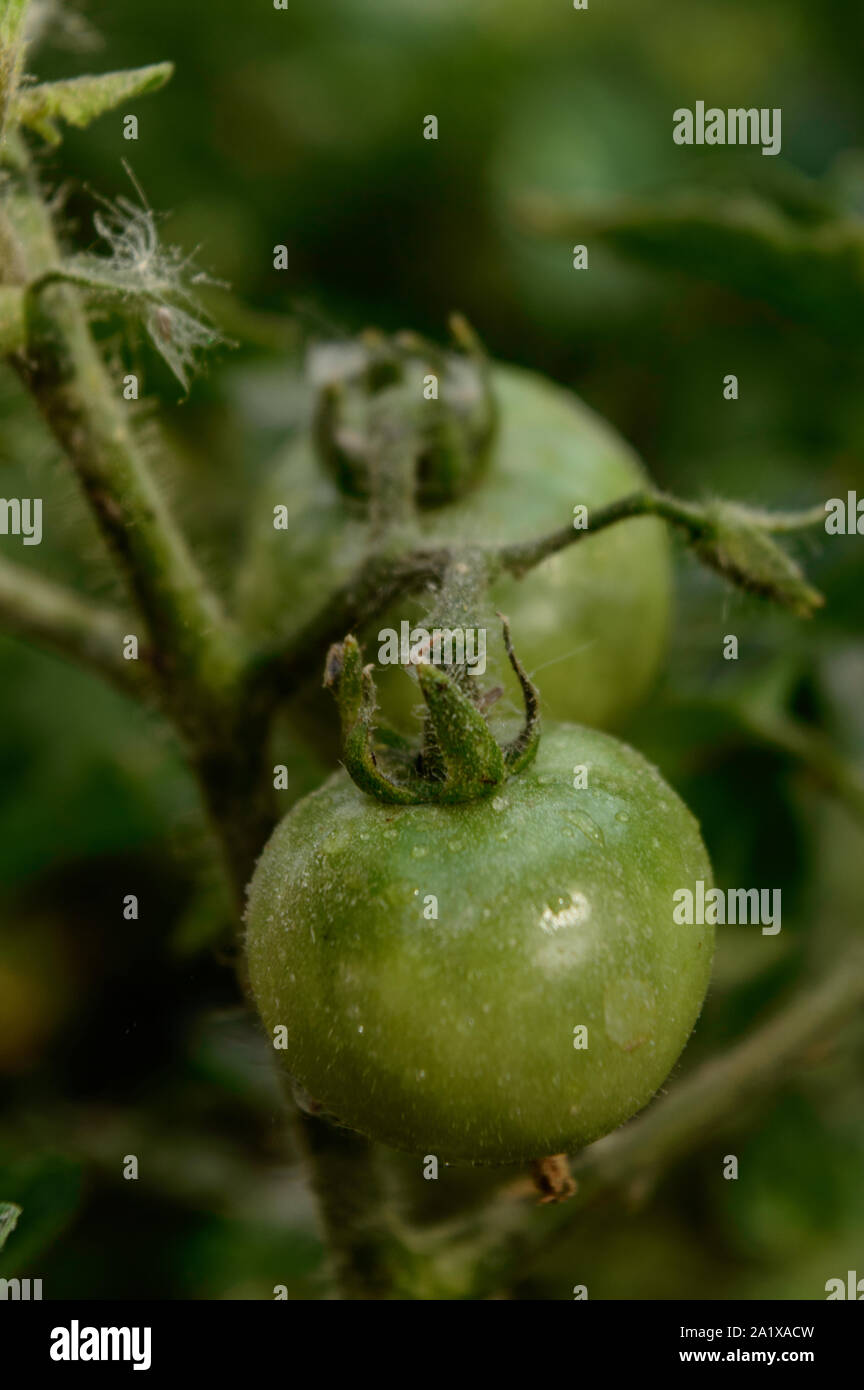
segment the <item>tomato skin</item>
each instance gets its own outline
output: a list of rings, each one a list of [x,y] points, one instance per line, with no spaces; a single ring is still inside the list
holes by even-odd
[[[638,518],[617,524],[547,560],[520,582],[506,577],[495,586],[484,621],[489,629],[490,659],[499,629],[496,608],[510,616],[514,643],[529,674],[536,673],[547,717],[612,728],[642,697],[653,680],[665,647],[669,612],[669,550],[664,524],[652,518]],[[524,540],[571,524],[575,504],[599,507],[646,484],[639,460],[613,429],[568,392],[525,370],[494,367],[493,384],[500,414],[497,439],[481,482],[458,500],[420,513],[415,534],[406,538],[416,545],[491,544]],[[257,522],[240,582],[241,617],[251,629],[286,637],[310,619],[326,601],[328,593],[347,580],[369,550],[369,532],[356,505],[343,498],[316,458],[309,437],[294,442],[267,482],[255,511]],[[370,660],[377,656],[379,630],[425,619],[428,603],[416,598],[398,604],[363,634]],[[407,713],[418,697],[406,679],[388,679],[380,680],[384,713],[408,729]],[[499,641],[491,674],[508,686],[507,664]],[[272,524],[274,505],[289,506],[289,530],[276,530]]]
[[[358,790],[341,769],[284,817],[261,857],[249,891],[247,947],[251,987],[268,1033],[284,1024],[288,1046],[275,1054],[295,1081],[343,1123],[389,1145],[450,1162],[513,1163],[581,1147],[608,1132],[645,1105],[670,1072],[698,1016],[712,967],[713,928],[673,923],[673,893],[700,878],[711,884],[710,864],[693,816],[640,754],[605,733],[560,725],[545,732],[536,761],[491,800],[447,806],[384,806]],[[573,768],[588,764],[588,787],[573,788]],[[574,1048],[574,1028],[587,1026],[587,1049]],[[437,918],[426,918],[432,894],[437,901]]]

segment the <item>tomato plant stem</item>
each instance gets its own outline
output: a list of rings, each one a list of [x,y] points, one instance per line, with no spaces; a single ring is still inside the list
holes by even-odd
[[[215,687],[232,681],[239,667],[239,643],[205,582],[155,482],[150,466],[133,432],[119,384],[109,379],[75,291],[59,283],[28,299],[27,348],[12,359],[75,470],[99,526],[146,624],[163,677]],[[34,174],[29,169],[15,180],[5,199],[6,216],[17,241],[22,272],[32,279],[52,270],[60,261],[49,210],[41,198]]]
[[[309,1168],[327,1243],[334,1280],[343,1298],[350,1300],[378,1300],[391,1296],[400,1278],[400,1266],[407,1263],[407,1252],[392,1225],[376,1152],[366,1140],[346,1130],[336,1128],[300,1111],[297,1117],[297,1131]]]
[[[74,660],[97,673],[125,693],[147,698],[153,687],[148,660],[126,661],[122,657],[123,641],[129,625],[121,613],[98,605],[14,562],[0,558],[0,624],[6,631]]]

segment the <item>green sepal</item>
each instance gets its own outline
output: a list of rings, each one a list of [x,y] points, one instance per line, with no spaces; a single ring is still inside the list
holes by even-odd
[[[417,668],[421,690],[428,710],[429,731],[434,742],[436,767],[443,775],[426,783],[429,788],[440,788],[433,799],[459,802],[483,797],[503,782],[506,772],[503,753],[480,710],[443,669],[427,664],[420,664]]]
[[[379,767],[372,744],[373,717],[376,707],[376,693],[370,667],[363,667],[360,647],[353,635],[348,635],[344,642],[331,646],[326,660],[324,684],[334,695],[339,710],[343,741],[343,760],[351,778],[362,790],[382,801],[395,804],[414,804],[419,798],[412,793],[410,782],[404,785],[391,781]]]
[[[525,767],[536,754],[540,736],[539,697],[513,651],[507,620],[502,618],[508,656],[522,688],[526,710],[525,728],[504,748],[497,743],[481,709],[447,671],[427,663],[418,663],[417,674],[427,709],[423,750],[413,755],[403,739],[385,730],[375,732],[376,692],[371,665],[364,666],[360,647],[353,634],[329,649],[323,684],[335,695],[342,728],[344,766],[356,785],[385,804],[456,804],[488,797],[510,776]],[[398,778],[389,775],[376,756],[375,743],[386,748],[401,771]]]
[[[705,519],[693,548],[702,561],[747,591],[774,600],[800,617],[807,617],[824,604],[824,597],[807,582],[799,566],[772,538],[756,514],[750,515],[746,508],[728,502],[715,502],[705,508]]]
[[[527,675],[513,648],[508,619],[499,613],[502,623],[504,640],[508,658],[522,690],[526,714],[525,724],[518,736],[503,748],[503,753],[506,766],[510,774],[522,771],[534,758],[538,750],[541,731],[539,703],[539,692]]]

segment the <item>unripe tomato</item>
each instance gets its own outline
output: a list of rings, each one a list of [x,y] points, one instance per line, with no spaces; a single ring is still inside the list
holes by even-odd
[[[506,783],[493,799],[450,806],[382,804],[359,790],[342,770],[291,810],[276,829],[257,866],[249,895],[247,947],[251,987],[268,1033],[288,1044],[276,1053],[295,1082],[341,1122],[389,1145],[448,1161],[509,1163],[580,1148],[620,1124],[650,1099],[676,1062],[700,1011],[712,964],[713,928],[673,923],[673,892],[712,875],[695,819],[657,771],[635,751],[605,733],[561,725],[544,734],[535,762]]]
[[[610,726],[640,699],[653,678],[665,644],[669,604],[669,558],[663,522],[641,517],[608,528],[544,562],[523,581],[502,580],[491,595],[487,618],[497,631],[496,608],[507,612],[522,660],[530,675],[542,669],[543,708],[547,717]],[[610,427],[568,392],[531,373],[510,367],[494,367],[491,376],[499,413],[497,436],[480,481],[457,500],[421,510],[412,541],[415,545],[490,544],[520,541],[572,522],[574,505],[597,508],[644,485],[645,477],[636,455]],[[297,631],[326,601],[329,592],[350,577],[370,547],[369,530],[355,503],[343,496],[316,456],[309,436],[294,442],[269,477],[254,509],[255,528],[241,576],[240,604],[246,625],[274,637]],[[374,657],[379,630],[424,619],[424,600],[402,602],[361,635]],[[288,507],[288,529],[273,529],[276,505]],[[403,705],[409,709],[417,695],[402,676]],[[391,693],[385,688],[385,708],[398,720]],[[507,675],[502,651],[493,675]]]

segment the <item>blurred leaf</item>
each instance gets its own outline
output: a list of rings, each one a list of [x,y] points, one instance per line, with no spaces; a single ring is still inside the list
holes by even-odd
[[[155,720],[106,687],[66,663],[4,638],[0,639],[0,714],[5,736],[0,752],[0,771],[5,793],[0,810],[0,879],[8,889],[53,864],[68,862],[78,857],[117,851],[160,839],[167,821],[195,825],[200,814],[194,788],[174,743]],[[62,689],[62,719],[58,719],[57,689]],[[49,808],[64,807],[62,822]]]
[[[687,273],[762,301],[793,318],[820,328],[825,333],[858,346],[864,302],[864,227],[858,220],[839,218],[797,222],[774,204],[756,194],[693,190],[651,199],[623,197],[589,205],[542,195],[525,195],[516,206],[521,221],[540,235],[585,241],[595,237],[617,252],[662,269]]]
[[[170,949],[173,955],[181,959],[194,956],[204,950],[209,948],[221,938],[227,939],[235,925],[236,910],[223,877],[215,875],[198,883],[187,905],[179,916],[171,936]]]
[[[177,1277],[187,1296],[193,1298],[244,1300],[272,1299],[275,1285],[286,1285],[291,1299],[308,1299],[320,1296],[322,1288],[320,1277],[323,1253],[321,1243],[314,1235],[300,1230],[280,1229],[254,1221],[244,1222],[220,1218],[212,1218],[201,1224],[197,1237],[193,1237],[184,1244]]]
[[[15,1228],[22,1211],[20,1207],[13,1203],[5,1202],[0,1202],[0,1251],[11,1233]]]
[[[738,1180],[721,1181],[715,1189],[720,1223],[728,1241],[749,1258],[790,1257],[803,1253],[814,1240],[820,1241],[842,1229],[852,1210],[860,1209],[860,1148],[847,1136],[832,1132],[814,1106],[793,1093],[775,1104],[769,1122],[741,1137],[730,1147],[739,1159]]]
[[[96,118],[127,100],[158,89],[168,81],[173,72],[173,64],[166,62],[141,68],[30,86],[19,92],[13,112],[20,122],[40,135],[51,144],[59,143],[61,136],[56,124],[58,119],[83,129]]]
[[[15,1205],[26,1212],[26,1219],[18,1230],[15,1239],[3,1254],[2,1267],[7,1275],[21,1269],[30,1269],[74,1218],[80,1204],[82,1189],[82,1170],[80,1164],[62,1155],[52,1154],[26,1159],[16,1157],[7,1161],[5,1155],[0,1151],[0,1185],[13,1196]]]

